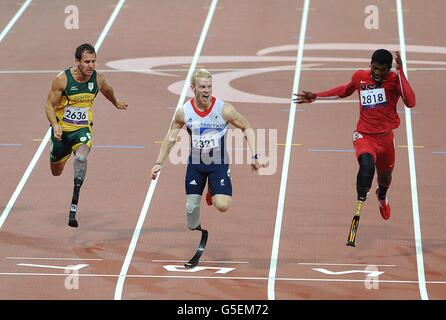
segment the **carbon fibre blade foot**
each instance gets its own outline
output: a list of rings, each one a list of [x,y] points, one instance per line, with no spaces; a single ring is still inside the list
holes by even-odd
[[[69,218],[68,226],[77,228],[78,227],[78,223],[76,219],[76,211],[70,211]]]
[[[346,245],[348,246],[355,247],[355,242],[359,225],[360,216],[358,215],[354,215],[349,233],[348,238]]]
[[[205,249],[207,243],[208,235],[208,231],[204,229],[201,229],[201,226],[194,230],[198,230],[202,232],[202,235],[199,246],[195,254],[184,266],[187,270],[193,268],[198,265],[200,257],[201,257]]]

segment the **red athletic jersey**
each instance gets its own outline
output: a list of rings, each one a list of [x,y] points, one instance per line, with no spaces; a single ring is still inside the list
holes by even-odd
[[[360,116],[357,125],[356,131],[366,133],[384,133],[389,132],[398,127],[400,123],[400,119],[396,108],[399,97],[401,96],[406,106],[410,108],[415,107],[415,95],[401,68],[395,72],[389,72],[382,83],[377,83],[372,79],[370,70],[359,70],[354,73],[349,83],[323,92],[316,93],[317,97],[338,97],[342,98],[350,96],[353,92],[357,91],[359,98]]]

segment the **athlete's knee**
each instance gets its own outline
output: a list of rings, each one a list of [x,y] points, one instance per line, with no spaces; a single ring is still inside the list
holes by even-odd
[[[63,170],[57,169],[51,169],[52,175],[55,176],[60,176],[62,174]]]
[[[83,163],[87,162],[88,152],[76,152],[75,156],[75,160],[79,162]]]
[[[87,155],[85,155],[77,153],[75,156],[75,161],[81,162],[82,163],[87,162]]]
[[[90,149],[87,145],[81,144],[75,151],[75,160],[79,161],[80,162],[86,162]]]
[[[83,183],[85,179],[87,170],[87,162],[86,155],[83,153],[76,153],[75,157],[74,166],[74,182],[76,186],[82,186]]]
[[[392,179],[392,174],[391,172],[388,172],[384,173],[380,173],[378,176],[378,183],[383,186],[386,187],[390,186]]]
[[[55,176],[60,176],[62,173],[64,169],[64,164],[66,163],[51,163],[50,166],[52,175]]]
[[[231,202],[231,198],[227,196],[221,197],[223,196],[215,195],[213,198],[213,203],[215,208],[221,212],[225,212],[229,209]]]
[[[200,211],[201,195],[191,194],[190,194],[186,196],[186,208],[187,224],[189,229],[192,230],[196,229],[200,224]]]

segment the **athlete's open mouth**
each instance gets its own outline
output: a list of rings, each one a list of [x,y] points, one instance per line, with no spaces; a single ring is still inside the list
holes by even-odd
[[[380,82],[382,79],[382,77],[375,75],[377,74],[372,74],[372,79],[376,82]]]

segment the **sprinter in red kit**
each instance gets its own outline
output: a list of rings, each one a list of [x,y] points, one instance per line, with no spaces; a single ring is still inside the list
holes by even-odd
[[[338,99],[347,97],[358,91],[360,114],[356,129],[353,135],[353,143],[359,166],[356,183],[357,195],[357,204],[347,244],[355,247],[356,231],[362,206],[371,187],[376,167],[378,187],[375,192],[378,199],[380,214],[387,221],[390,217],[391,210],[387,195],[391,182],[395,161],[394,135],[393,130],[399,127],[400,119],[397,113],[397,103],[400,96],[407,108],[414,108],[416,100],[415,94],[403,72],[400,52],[395,51],[396,72],[391,71],[393,57],[391,53],[384,49],[379,49],[372,54],[370,70],[358,70],[352,76],[351,81],[346,84],[324,91],[315,93],[308,91],[303,91],[299,94],[295,94],[294,102],[300,104],[313,102],[317,100]]]

